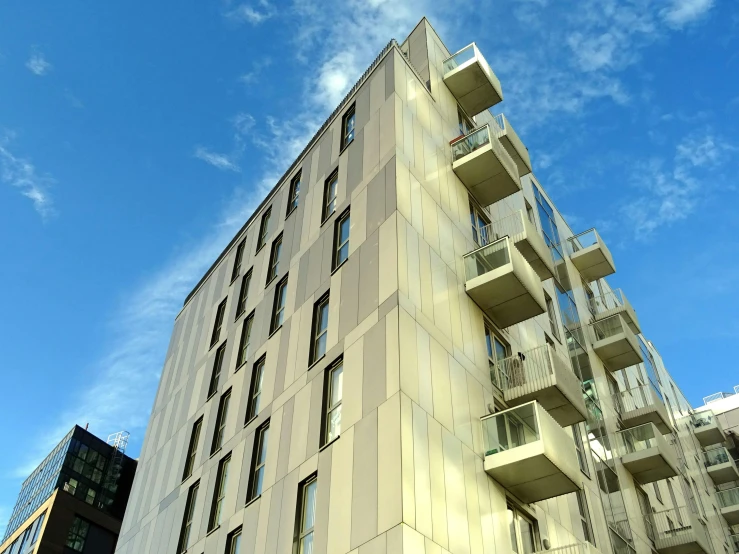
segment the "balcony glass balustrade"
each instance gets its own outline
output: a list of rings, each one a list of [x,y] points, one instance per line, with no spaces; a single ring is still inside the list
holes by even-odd
[[[705,451],[703,455],[704,462],[708,473],[715,485],[721,485],[739,480],[739,471],[733,458],[725,447],[714,447]]]
[[[711,410],[702,410],[692,415],[693,430],[697,439],[703,447],[715,445],[725,441],[726,437],[718,420]]]
[[[673,448],[663,437],[652,422],[616,433],[614,437],[614,447],[625,468],[629,471],[641,485],[676,476],[678,464],[677,455]]]
[[[619,392],[614,395],[614,400],[621,417],[624,427],[633,427],[650,422],[656,425],[662,435],[672,432],[672,427],[661,392],[651,383]]]
[[[590,310],[595,320],[601,320],[612,315],[621,314],[633,333],[640,334],[641,330],[635,311],[629,302],[621,289],[614,289],[595,296],[589,297]]]
[[[721,513],[729,525],[735,525],[739,524],[739,487],[718,491],[717,494],[717,499],[721,509]]]
[[[444,82],[465,112],[470,115],[475,115],[504,100],[500,82],[474,43],[472,43],[448,58],[443,63],[443,78]]]
[[[594,228],[569,238],[568,243],[569,254],[573,264],[578,270],[585,281],[594,281],[612,274],[615,272],[615,265],[612,255],[595,229]]]

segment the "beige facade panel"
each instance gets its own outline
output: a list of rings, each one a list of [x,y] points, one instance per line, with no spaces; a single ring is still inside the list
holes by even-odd
[[[527,503],[540,501],[576,491],[581,487],[582,478],[578,464],[574,441],[538,403],[533,402],[525,405],[498,413],[483,419],[483,432],[486,438],[486,449],[484,461],[485,471],[516,497]]]
[[[475,115],[504,100],[500,83],[490,67],[474,43],[472,43],[449,58],[443,64],[444,82],[467,114]]]

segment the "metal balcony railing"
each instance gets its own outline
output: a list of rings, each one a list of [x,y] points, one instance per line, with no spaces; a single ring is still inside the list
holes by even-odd
[[[550,345],[544,345],[525,352],[511,356],[491,365],[491,380],[500,390],[505,391],[511,388],[524,386],[532,390],[538,390],[551,385],[551,377],[554,372],[554,356],[560,356]],[[573,375],[569,362],[562,359],[560,366],[568,368]]]
[[[655,433],[655,426],[649,423],[615,433],[615,446],[617,454],[621,456],[649,449],[658,446],[658,437]]]
[[[589,299],[590,309],[594,315],[607,312],[619,308],[625,308],[628,304],[625,295],[621,289],[614,289],[597,296],[592,297]]]
[[[693,425],[696,429],[699,428],[708,426],[716,423],[716,418],[711,411],[702,411],[694,414],[692,419],[693,421]]]
[[[521,211],[516,211],[509,215],[485,226],[477,229],[477,233],[476,242],[482,247],[502,237],[507,236],[511,238],[514,243],[524,237],[526,232],[525,226],[521,216]]]
[[[622,391],[614,395],[614,399],[618,409],[620,409],[622,414],[628,412],[646,408],[653,406],[653,393],[659,399],[663,398],[660,392],[653,384],[649,384]]]

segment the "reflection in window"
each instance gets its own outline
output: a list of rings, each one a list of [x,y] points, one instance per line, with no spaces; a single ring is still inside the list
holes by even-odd
[[[317,489],[317,480],[315,476],[305,482],[300,488],[299,502],[300,512],[298,520],[297,538],[298,546],[297,550],[298,554],[313,554],[313,538],[315,518],[316,493]]]
[[[327,371],[326,378],[326,409],[325,418],[324,445],[338,437],[341,431],[341,417],[343,390],[343,362],[339,362]]]
[[[65,545],[72,550],[76,552],[83,552],[87,536],[89,532],[90,524],[85,520],[75,515],[75,518],[69,530]]]

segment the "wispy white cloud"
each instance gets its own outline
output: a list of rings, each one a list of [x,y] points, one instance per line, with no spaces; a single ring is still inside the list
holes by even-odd
[[[38,76],[44,76],[52,69],[52,65],[45,58],[44,54],[38,50],[34,50],[31,54],[25,65],[31,72]]]
[[[53,201],[49,191],[54,182],[53,178],[48,175],[39,173],[33,163],[29,160],[16,155],[10,149],[10,143],[14,137],[13,133],[6,133],[0,136],[0,181],[18,189],[21,194],[31,200],[35,209],[43,219],[47,219],[56,213]]]
[[[261,0],[255,4],[242,3],[228,9],[225,15],[230,19],[241,22],[245,22],[254,25],[259,25],[269,19],[275,14],[275,10],[267,0]]]
[[[670,26],[674,28],[680,29],[704,18],[713,7],[716,0],[670,0],[667,7],[663,8],[660,13],[665,22]]]
[[[234,127],[236,132],[240,135],[246,135],[254,126],[256,122],[254,117],[248,113],[242,112],[238,112],[232,119],[232,123]]]
[[[215,152],[203,146],[197,146],[195,149],[194,156],[220,170],[236,172],[240,172],[240,168],[231,155]]]
[[[271,65],[272,61],[270,57],[266,56],[252,62],[251,69],[248,71],[240,75],[238,79],[242,84],[251,85],[258,82],[263,70]]]

